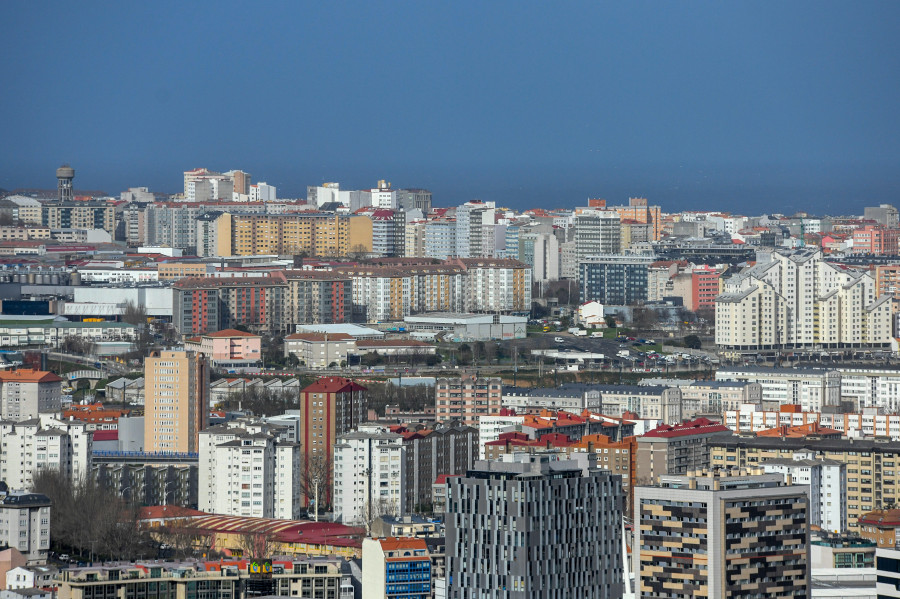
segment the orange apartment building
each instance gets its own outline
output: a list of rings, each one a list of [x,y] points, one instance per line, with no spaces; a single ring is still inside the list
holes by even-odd
[[[345,256],[358,249],[364,252],[372,252],[372,221],[366,216],[333,215],[326,213],[303,213],[274,215],[256,214],[234,214],[230,220],[232,255],[291,254],[307,253],[314,256],[330,257]]]
[[[195,453],[199,451],[199,432],[208,426],[209,400],[209,367],[205,357],[192,351],[164,351],[156,352],[145,360],[144,370],[145,386],[145,409],[144,438],[145,450],[149,452],[172,453]]]
[[[367,389],[350,379],[339,377],[322,377],[301,391],[300,400],[300,436],[298,440],[301,445],[303,476],[308,476],[310,469],[315,469],[324,464],[330,464],[333,454],[335,442],[338,436],[352,431],[366,421],[368,401]],[[329,503],[332,492],[329,481],[327,495]]]

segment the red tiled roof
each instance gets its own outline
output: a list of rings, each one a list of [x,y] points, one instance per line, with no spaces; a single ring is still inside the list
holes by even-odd
[[[18,369],[16,370],[10,370],[0,371],[0,382],[40,383],[59,382],[65,380],[51,372],[35,370],[36,369]]]
[[[662,425],[644,434],[644,437],[668,438],[718,432],[730,432],[729,428],[723,425],[702,417],[694,420],[673,426],[669,425]]]
[[[858,519],[858,523],[888,528],[896,528],[900,527],[900,509],[885,509],[872,511],[862,515]]]
[[[93,434],[93,441],[118,441],[118,430],[96,430]]]
[[[322,377],[315,382],[303,389],[303,393],[335,393],[355,391],[363,391],[367,389],[352,380],[341,377]]]
[[[144,506],[139,509],[139,519],[144,520],[150,520],[166,518],[202,516],[208,515],[204,512],[175,505],[164,505],[162,506]]]
[[[448,478],[461,476],[462,475],[450,474],[441,474],[435,479],[434,484],[446,484]]]
[[[213,337],[217,338],[230,337],[259,337],[261,336],[246,332],[241,331],[234,329],[227,329],[215,332],[204,335],[206,337]]]

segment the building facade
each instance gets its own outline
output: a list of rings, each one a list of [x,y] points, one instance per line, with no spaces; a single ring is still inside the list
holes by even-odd
[[[404,491],[406,462],[405,457],[406,450],[401,436],[381,428],[367,426],[360,430],[338,436],[334,449],[333,513],[335,521],[352,525],[370,525],[373,520],[381,516],[397,516],[406,513],[406,496]]]
[[[146,358],[144,363],[145,395],[145,427],[144,436],[145,450],[149,452],[174,453],[198,453],[199,432],[207,427],[209,399],[209,364],[204,356],[191,351],[164,351]]]

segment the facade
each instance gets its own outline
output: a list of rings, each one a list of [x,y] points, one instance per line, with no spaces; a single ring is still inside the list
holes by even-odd
[[[596,256],[618,254],[621,247],[621,228],[620,217],[613,211],[590,209],[577,209],[574,218],[574,240],[578,264],[583,263]]]
[[[756,382],[736,381],[696,381],[688,385],[680,387],[681,392],[682,410],[683,417],[690,418],[703,414],[721,414],[731,410],[739,410],[743,404],[762,404],[762,385]]]
[[[91,473],[93,446],[93,434],[86,423],[72,419],[61,420],[52,414],[41,414],[39,418],[20,422],[0,421],[0,479],[13,489],[28,489],[32,487],[34,474],[44,469],[60,471],[67,480],[75,482]]]
[[[446,516],[447,598],[470,599],[501,596],[513,598],[558,599],[571,596],[592,599],[621,597],[624,589],[622,522],[623,504],[620,478],[596,467],[590,458],[581,460],[560,460],[556,454],[510,454],[501,461],[478,461],[468,475],[447,478],[448,491]]]
[[[237,256],[306,253],[313,256],[330,257],[346,256],[358,248],[363,252],[372,252],[372,222],[368,217],[341,215],[326,213],[306,213],[302,214],[235,214],[232,218],[231,255]]]
[[[435,422],[420,425],[414,428],[410,426],[391,427],[392,431],[402,435],[405,452],[405,477],[404,486],[406,511],[424,511],[424,507],[432,503],[433,483],[442,476],[464,475],[471,468],[478,457],[479,433],[475,428],[452,422],[445,423]]]
[[[876,549],[876,591],[878,599],[895,599],[900,598],[900,550],[880,547]]]
[[[900,541],[900,509],[893,508],[891,509],[880,509],[861,515],[858,519],[859,532],[860,536],[874,543],[881,548],[895,549]]]
[[[793,368],[727,367],[716,371],[716,381],[735,381],[747,383],[758,383],[761,387],[761,402],[764,407],[775,409],[782,405],[789,404],[800,405],[803,411],[820,412],[824,406],[841,406],[841,374],[836,370]]]
[[[431,561],[426,543],[423,539],[403,537],[390,537],[382,539],[364,539],[362,547],[362,599],[432,599],[432,580]]]
[[[402,437],[381,428],[366,426],[357,431],[346,433],[338,437],[333,450],[334,475],[332,501],[335,521],[351,525],[370,525],[375,518],[386,515],[397,516],[406,513],[404,485],[405,479],[405,449]]]
[[[200,431],[207,427],[209,399],[209,366],[205,357],[192,351],[163,351],[149,357],[144,360],[145,398],[145,429],[144,436],[145,450],[149,452],[174,453],[198,453],[198,438]]]
[[[835,461],[804,459],[801,454],[795,454],[792,459],[773,459],[760,463],[766,473],[776,473],[789,477],[793,484],[808,485],[810,502],[809,523],[832,533],[840,533],[846,531],[848,527],[846,504],[847,500],[847,486],[846,465]]]
[[[464,375],[459,378],[438,378],[435,387],[435,410],[436,418],[441,421],[456,420],[470,426],[477,426],[479,417],[483,415],[498,415],[502,406],[502,381],[498,378],[481,378],[471,375]]]
[[[742,471],[689,473],[685,476],[662,476],[658,485],[637,487],[635,491],[635,536],[633,556],[637,596],[644,598],[743,597],[811,597],[809,546],[808,498],[804,487],[787,484],[781,476]]]
[[[356,339],[350,335],[342,333],[325,334],[321,333],[295,333],[284,337],[284,356],[295,355],[300,364],[310,368],[319,368],[324,369],[347,362],[349,355],[356,353]]]
[[[23,492],[0,493],[0,545],[16,549],[24,556],[28,565],[46,564],[50,545],[50,532],[51,500],[43,494]]]
[[[593,301],[606,305],[632,305],[647,302],[647,274],[652,258],[637,256],[609,256],[589,259],[579,264],[579,275],[581,299],[582,303]]]
[[[498,415],[484,415],[480,416],[478,426],[478,459],[485,460],[485,444],[499,439],[502,433],[514,431],[521,431],[525,416],[516,414],[515,410],[510,410],[503,408]],[[506,390],[504,390],[504,404],[506,401]]]
[[[896,498],[900,496],[900,486],[895,475],[900,464],[900,443],[892,441],[859,440],[835,438],[810,439],[800,438],[719,436],[708,440],[711,467],[755,467],[771,459],[793,459],[797,456],[803,459],[828,460],[846,465],[847,489],[847,522],[850,530],[858,530],[858,519],[862,515],[897,502]]]
[[[334,446],[339,436],[354,431],[367,420],[367,389],[351,380],[340,377],[323,377],[300,391],[300,429],[298,441],[301,445],[302,477],[308,480],[320,470],[332,471],[330,463],[334,456]],[[332,483],[327,477],[323,482],[327,496],[330,500]],[[309,497],[305,500],[309,506]]]
[[[842,268],[838,265],[823,261],[820,248],[807,248],[788,253],[772,252],[758,254],[757,264],[724,281],[724,294],[716,298],[716,343],[722,350],[745,351],[803,348],[819,348],[886,347],[892,337],[889,295],[876,296],[875,278],[867,272]]]
[[[115,208],[112,204],[88,202],[74,202],[63,201],[56,203],[41,204],[41,224],[52,229],[101,229],[106,231],[111,237],[115,238],[116,219]]]
[[[296,520],[301,514],[300,445],[283,439],[278,428],[251,421],[232,421],[225,424],[214,426],[200,432],[198,506],[202,512],[234,516]]]
[[[37,418],[40,413],[58,413],[61,408],[61,386],[63,379],[50,372],[26,369],[0,371],[0,420],[22,421]]]
[[[205,355],[214,367],[244,367],[258,365],[261,360],[261,336],[234,329],[226,329],[220,331],[212,332],[186,343],[185,348]]]
[[[653,419],[676,424],[682,420],[682,392],[680,388],[674,387],[631,385],[592,385],[591,387],[600,394],[600,401],[599,412],[612,417],[621,417],[627,412],[633,414],[642,419]]]
[[[716,437],[731,436],[731,432],[727,427],[704,418],[671,426],[663,425],[644,434],[637,439],[637,480],[644,484],[652,484],[660,475],[675,475],[707,468],[711,465],[710,458],[709,442]]]
[[[251,570],[251,564],[260,560],[248,559],[235,559],[219,562],[155,562],[117,563],[112,567],[99,565],[63,570],[58,577],[58,599],[89,599],[112,590],[113,596],[134,597],[142,595],[148,599],[166,599],[211,596],[227,599],[248,599],[262,595],[290,597],[317,597],[321,599],[353,599],[353,589],[349,575],[343,574],[342,559],[334,557],[320,558],[299,558],[292,560],[274,560],[271,564],[271,576],[263,576]]]

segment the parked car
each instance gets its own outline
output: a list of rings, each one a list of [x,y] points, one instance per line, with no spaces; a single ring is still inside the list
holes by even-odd
[[[564,343],[564,339],[561,337],[555,337],[554,340],[555,343]]]

